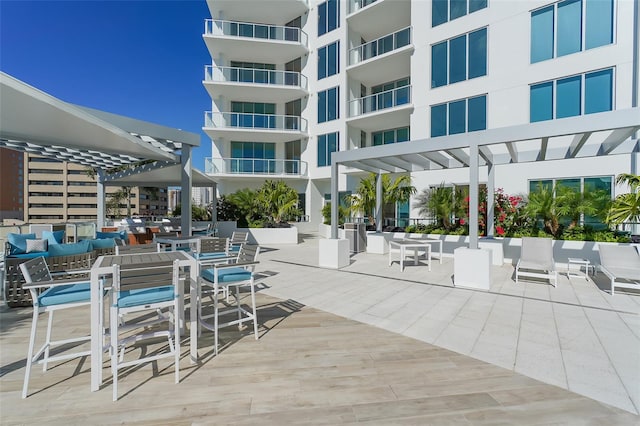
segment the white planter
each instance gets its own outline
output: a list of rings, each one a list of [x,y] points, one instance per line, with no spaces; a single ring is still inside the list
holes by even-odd
[[[331,226],[329,225],[323,224],[319,224],[318,230],[319,234],[319,236],[328,239],[332,238],[331,237]],[[338,237],[339,239],[343,239],[345,238],[345,234],[344,229],[339,228],[338,231]]]
[[[337,269],[345,267],[350,264],[350,252],[349,241],[345,239],[319,239],[319,266],[324,268]]]
[[[287,228],[238,228],[237,231],[249,233],[249,244],[267,245],[272,244],[298,244],[298,229],[294,226]]]
[[[492,255],[491,250],[485,249],[471,249],[463,247],[459,247],[454,250],[454,286],[485,290],[489,290],[491,279],[490,269],[491,271]]]

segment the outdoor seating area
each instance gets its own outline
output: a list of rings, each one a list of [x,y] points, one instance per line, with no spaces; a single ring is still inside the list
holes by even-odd
[[[216,289],[239,281],[226,281],[218,262],[196,266],[198,286],[209,287],[211,298],[199,297],[189,279],[168,295],[180,297],[184,321],[174,314],[170,330],[160,324],[149,329],[165,333],[157,339],[140,341],[135,334],[119,335],[132,338],[125,346],[111,341],[110,346],[124,350],[126,364],[118,364],[118,350],[109,356],[87,356],[49,364],[47,374],[32,369],[27,399],[21,398],[32,308],[3,309],[2,417],[9,422],[36,422],[54,414],[68,423],[86,419],[107,423],[114,419],[110,400],[117,396],[118,411],[127,410],[129,420],[153,422],[202,418],[217,422],[326,420],[336,424],[368,419],[388,424],[408,418],[437,423],[456,418],[472,424],[481,419],[525,424],[539,422],[569,422],[578,418],[598,422],[627,424],[637,418],[639,396],[638,389],[637,353],[618,351],[616,342],[638,341],[636,316],[640,313],[640,299],[635,294],[622,291],[610,296],[606,276],[600,272],[587,280],[572,280],[560,274],[556,288],[527,280],[515,284],[515,267],[507,264],[492,269],[492,286],[488,292],[453,287],[451,275],[453,259],[445,254],[443,262],[407,267],[403,273],[387,266],[386,255],[357,253],[349,266],[338,271],[316,267],[318,239],[308,234],[302,244],[240,250],[248,267],[256,268],[240,292],[230,292],[233,300],[226,301]],[[250,327],[224,327],[213,333],[202,327],[191,301],[202,299],[204,315],[214,312],[214,306],[236,308],[238,303],[251,316],[241,320]],[[57,312],[54,334],[68,330],[81,335],[89,333],[87,317],[96,318],[95,305]],[[127,254],[122,267],[133,280],[138,270],[151,267],[172,268],[165,260],[125,267],[135,257],[175,255],[194,266],[196,259],[183,251]],[[195,257],[206,258],[205,252],[224,254],[229,241],[204,238]],[[118,275],[113,256],[104,256],[91,277]],[[133,313],[125,318],[137,325],[140,319],[165,322],[169,318]],[[111,329],[123,327],[119,314],[111,312]],[[125,366],[146,356],[157,357],[147,364]],[[583,330],[579,342],[569,331],[577,327]],[[73,352],[92,348],[74,345]],[[47,324],[37,325],[41,336]],[[185,324],[189,334],[178,333]],[[159,394],[160,385],[168,391]],[[238,279],[246,272],[237,271]]]

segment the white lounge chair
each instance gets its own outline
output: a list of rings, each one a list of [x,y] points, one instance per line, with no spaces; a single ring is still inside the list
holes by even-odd
[[[555,267],[555,262],[553,258],[553,240],[545,238],[522,237],[521,255],[515,268],[516,284],[518,283],[520,276],[524,276],[548,279],[553,286],[557,287],[557,278],[558,274]]]
[[[640,289],[640,255],[635,246],[623,246],[604,244],[599,244],[600,269],[611,281],[611,295],[614,295],[614,291],[615,287],[636,289]]]

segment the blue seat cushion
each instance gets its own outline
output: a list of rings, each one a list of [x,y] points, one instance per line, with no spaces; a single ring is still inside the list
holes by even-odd
[[[99,239],[87,240],[90,244],[90,248],[93,250],[98,249],[109,248],[113,248],[117,245],[114,238],[105,238],[103,239]]]
[[[90,240],[83,240],[79,242],[71,244],[57,244],[49,246],[49,256],[64,256],[81,254],[88,253],[91,249]]]
[[[195,258],[199,260],[216,259],[225,258],[229,256],[224,252],[213,252],[211,253],[202,253],[196,254]]]
[[[64,240],[65,231],[64,230],[60,230],[58,231],[43,231],[42,234],[42,238],[47,240],[49,245],[62,244]]]
[[[173,300],[175,295],[173,286],[166,286],[162,287],[124,291],[120,292],[117,304],[119,308],[133,307]]]
[[[237,267],[232,268],[225,268],[217,270],[218,278],[218,283],[227,283],[250,280],[252,273],[244,268]],[[216,270],[213,268],[209,269],[203,270],[201,274],[203,278],[213,283],[215,279],[214,276]]]
[[[10,244],[10,255],[18,254],[22,254],[26,253],[26,240],[31,239],[36,239],[35,233],[24,234],[10,233],[7,236],[7,240]]]
[[[230,252],[237,253],[240,251],[240,245],[234,245],[230,247]]]
[[[96,234],[96,239],[114,238],[118,238],[122,240],[126,243],[128,242],[128,234],[126,230],[121,230],[123,231],[113,232],[103,232],[97,231]]]
[[[90,282],[82,283],[67,285],[63,285],[49,288],[38,296],[38,302],[40,306],[50,306],[80,302],[86,302],[90,301]]]

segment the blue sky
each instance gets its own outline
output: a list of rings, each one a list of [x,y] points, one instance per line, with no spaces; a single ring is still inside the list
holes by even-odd
[[[205,1],[151,1],[91,1],[16,1],[0,0],[0,70],[64,101],[185,130],[201,135],[201,146],[194,151],[194,166],[204,171],[204,157],[211,157],[211,141],[201,129],[204,122],[204,111],[211,109],[210,99],[202,84],[205,65],[211,61],[202,38],[205,19],[211,18]]]

